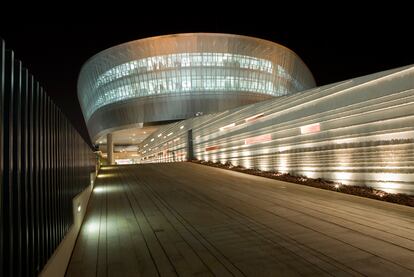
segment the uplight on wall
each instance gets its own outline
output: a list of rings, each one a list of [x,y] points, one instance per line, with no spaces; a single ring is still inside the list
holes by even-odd
[[[248,138],[244,140],[244,144],[247,145],[259,143],[264,142],[268,142],[272,140],[271,135],[269,134],[264,134],[266,135],[262,135]]]
[[[318,123],[314,123],[316,124],[312,124],[300,127],[301,133],[301,134],[305,134],[312,133],[320,132],[320,124]]]
[[[221,131],[227,130],[235,126],[237,124],[234,123],[230,123],[232,124],[229,124],[218,129]]]
[[[245,122],[251,122],[256,120],[260,118],[261,117],[263,117],[264,113],[261,113],[247,118],[246,117]]]

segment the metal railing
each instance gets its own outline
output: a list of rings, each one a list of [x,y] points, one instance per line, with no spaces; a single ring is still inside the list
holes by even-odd
[[[90,185],[90,173],[95,170],[96,159],[92,150],[61,111],[46,94],[45,90],[23,64],[15,58],[13,51],[6,49],[4,41],[0,40],[0,156],[0,205],[1,217],[0,276],[36,276],[42,269],[73,223],[72,198]]]

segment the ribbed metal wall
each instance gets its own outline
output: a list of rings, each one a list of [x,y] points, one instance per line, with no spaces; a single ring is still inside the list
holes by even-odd
[[[392,192],[414,193],[414,66],[407,66],[313,89],[302,93],[262,102],[222,113],[194,118],[165,126],[145,140],[139,147],[143,162],[161,162],[185,160],[190,156],[188,140],[192,140],[193,155],[196,159],[226,163],[264,170],[272,170],[307,176],[311,178],[323,178],[347,184],[363,184]]]
[[[73,223],[72,198],[90,185],[90,173],[95,170],[96,159],[93,152],[59,109],[47,95],[45,91],[19,60],[15,59],[13,52],[5,49],[5,43],[0,39],[0,87],[1,91],[0,114],[0,141],[0,160],[1,176],[0,180],[1,242],[0,276],[37,276]]]

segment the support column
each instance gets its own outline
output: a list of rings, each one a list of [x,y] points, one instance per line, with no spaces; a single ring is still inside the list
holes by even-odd
[[[111,166],[112,165],[114,164],[113,149],[113,144],[112,133],[108,133],[107,136],[107,156],[108,162]]]
[[[194,159],[193,141],[193,138],[192,129],[189,129],[187,135],[188,135],[187,138],[187,161],[190,161]]]

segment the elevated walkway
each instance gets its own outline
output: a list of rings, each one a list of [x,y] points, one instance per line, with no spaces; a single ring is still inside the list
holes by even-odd
[[[67,276],[216,276],[323,276],[327,275],[414,276],[414,208],[338,193],[190,163],[170,163],[129,166],[116,166],[103,168],[100,172],[76,246],[67,272]]]

